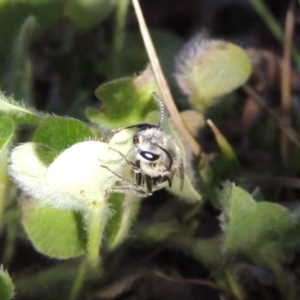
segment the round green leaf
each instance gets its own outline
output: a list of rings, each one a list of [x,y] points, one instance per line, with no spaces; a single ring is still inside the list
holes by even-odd
[[[175,76],[178,84],[183,92],[188,95],[192,106],[198,110],[203,111],[207,106],[211,105],[213,100],[232,91],[244,83],[250,76],[252,69],[251,63],[249,57],[243,49],[236,45],[228,42],[216,40],[209,40],[202,35],[198,35],[188,43],[186,45],[177,58],[176,71]]]
[[[75,119],[69,118],[64,118],[55,116],[51,116],[43,119],[42,123],[36,131],[32,141],[36,142],[55,150],[61,151],[69,147],[78,142],[91,139],[94,137],[89,127],[80,121]]]
[[[35,200],[31,200],[21,203],[22,215],[22,223],[29,238],[37,250],[38,251],[50,257],[61,259],[66,259],[79,256],[85,251],[85,238],[83,220],[81,214],[76,212],[57,209],[47,206],[42,206]]]

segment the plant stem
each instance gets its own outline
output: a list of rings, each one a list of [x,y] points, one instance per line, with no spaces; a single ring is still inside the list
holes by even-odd
[[[281,76],[281,99],[282,117],[283,123],[290,127],[292,126],[292,120],[291,112],[292,108],[291,89],[291,73],[292,69],[291,64],[291,57],[293,37],[294,30],[295,24],[295,0],[291,0],[286,16],[283,54]],[[286,135],[281,132],[280,140],[280,144],[281,156],[283,164],[287,170],[289,165],[291,150],[290,142]]]
[[[3,215],[4,211],[5,203],[5,196],[8,179],[7,176],[7,153],[1,153],[0,162],[0,227],[1,229]]]
[[[31,63],[28,57],[27,48],[30,42],[37,23],[36,18],[32,16],[28,16],[23,23],[15,41],[13,49],[13,57],[11,69],[10,71],[11,73],[9,92],[14,94],[14,97],[19,100],[23,100],[29,104],[33,104],[32,89],[32,68]]]
[[[141,198],[136,199],[136,197],[129,194],[125,194],[124,196],[122,217],[120,221],[119,229],[115,237],[111,240],[109,245],[110,249],[113,249],[119,244],[123,241],[128,234],[129,229],[132,222],[135,218],[138,213],[141,203]]]
[[[99,250],[102,238],[102,234],[104,229],[107,218],[105,211],[106,207],[105,201],[100,201],[91,206],[88,216],[87,217],[88,230],[87,253],[87,258],[90,269],[95,275],[99,274],[100,262],[100,255]]]
[[[1,262],[5,265],[9,265],[15,252],[16,244],[17,231],[18,229],[13,225],[15,224],[8,224],[6,231],[6,239],[4,245],[4,250],[2,256]]]
[[[283,30],[280,25],[270,12],[267,7],[262,0],[250,0],[251,3],[254,8],[261,18],[266,24],[269,29],[276,39],[282,44],[283,44],[284,40],[284,34]],[[293,58],[298,67],[300,66],[300,55],[298,51],[297,51],[294,47],[292,51],[293,57]]]
[[[242,169],[239,162],[235,152],[234,150],[223,134],[221,132],[209,118],[206,123],[209,125],[213,132],[215,136],[215,138],[221,151],[223,156],[227,162],[233,174],[237,176],[242,173]]]
[[[236,279],[232,273],[233,272],[227,271],[225,271],[225,273],[226,279],[229,285],[230,290],[240,299],[243,299],[243,293],[240,286],[239,285]]]
[[[77,271],[76,277],[71,290],[68,300],[74,300],[78,298],[80,291],[82,288],[85,278],[86,271],[87,267],[87,264],[86,259],[82,259],[78,268]]]
[[[266,24],[267,26],[278,41],[283,42],[284,38],[283,31],[280,25],[279,24],[270,12],[267,7],[262,0],[250,0],[251,3],[254,8],[261,18]]]
[[[125,23],[128,7],[129,0],[123,0],[118,2],[116,14],[115,19],[114,34],[113,49],[114,61],[113,68],[114,76],[118,76],[122,67],[122,58],[121,53],[123,48],[124,34]]]

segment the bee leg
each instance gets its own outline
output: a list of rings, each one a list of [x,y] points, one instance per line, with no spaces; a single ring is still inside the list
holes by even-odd
[[[145,197],[150,195],[152,194],[147,191],[134,185],[126,185],[124,186],[113,186],[113,187],[106,190],[106,196],[110,194],[111,193],[131,193],[136,195]]]
[[[143,173],[140,167],[140,161],[138,160],[137,159],[136,164],[137,168],[141,171],[139,172],[135,172],[136,174],[135,178],[136,182],[137,185],[140,186],[144,185],[145,181],[147,181],[146,177],[147,175]]]
[[[115,186],[106,190],[105,192],[107,197],[111,192],[117,193],[123,193],[130,192],[139,195],[147,196],[152,194],[151,192],[147,191],[141,187],[136,184],[133,183],[129,180],[117,173],[112,170],[108,167],[104,165],[100,165],[100,167],[107,169],[109,171],[118,178],[120,179],[120,181],[125,183],[128,185],[122,186]]]
[[[129,185],[133,185],[137,187],[139,187],[136,184],[132,183],[132,182],[121,175],[115,172],[108,167],[104,165],[100,165],[100,167],[107,169],[109,171],[123,182],[125,182]]]
[[[181,159],[181,163],[179,167],[180,183],[180,188],[181,192],[183,190],[184,180],[184,174],[185,176],[184,171],[184,167],[183,162]]]
[[[148,193],[152,194],[153,181],[152,180],[150,176],[146,175],[145,176],[145,180]]]
[[[119,151],[113,148],[110,148],[110,150],[112,150],[116,152],[122,157],[132,170],[136,173],[140,173],[141,171],[141,169],[135,164],[127,159],[125,155]]]

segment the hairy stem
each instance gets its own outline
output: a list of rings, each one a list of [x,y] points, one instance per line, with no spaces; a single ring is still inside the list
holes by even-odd
[[[90,269],[95,275],[99,274],[101,265],[100,264],[100,254],[99,252],[103,233],[107,218],[106,213],[106,205],[105,201],[100,201],[92,205],[86,218],[88,227],[87,248],[87,259]]]

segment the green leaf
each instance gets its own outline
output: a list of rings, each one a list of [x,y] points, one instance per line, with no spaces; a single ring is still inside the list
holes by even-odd
[[[150,69],[146,69],[142,74],[134,78],[125,78],[112,81],[102,85],[96,90],[95,94],[103,103],[103,113],[94,109],[88,109],[86,113],[88,118],[92,121],[100,125],[112,128],[124,126],[144,122],[145,117],[150,111],[155,110],[157,106],[153,98],[153,92],[157,90],[157,87],[154,78]]]
[[[38,160],[43,164],[46,166],[49,166],[60,153],[60,151],[50,148],[41,144],[35,144],[33,148],[34,151],[33,155],[36,155]],[[23,157],[24,160],[26,160],[26,157]],[[38,167],[39,163],[35,166]],[[32,166],[33,168],[33,165]]]
[[[65,0],[65,14],[72,19],[73,22],[78,26],[84,29],[87,29],[93,26],[105,19],[112,11],[117,4],[117,0],[95,0],[91,1],[81,0]]]
[[[293,212],[292,217],[294,222],[294,226],[287,231],[282,241],[282,244],[294,250],[294,248],[299,246],[300,244],[300,209],[298,206]]]
[[[34,135],[33,140],[34,141],[55,150],[60,151],[68,148],[74,144],[81,141],[88,140],[94,138],[94,137],[89,127],[80,121],[75,119],[69,118],[64,118],[55,116],[51,116],[43,119],[41,124],[36,131]]]
[[[293,221],[287,209],[275,203],[263,202],[256,203],[251,196],[251,195],[241,188],[237,187],[232,184],[226,184],[219,197],[221,206],[223,207],[222,225],[225,235],[225,239],[224,244],[227,250],[248,250],[254,247],[265,244],[271,241],[275,241],[282,237],[287,230],[293,226]]]
[[[108,239],[108,243],[109,249],[113,250],[115,248],[122,243],[125,238],[127,237],[133,221],[135,220],[137,213],[138,215],[141,199],[137,197],[130,194],[114,194],[108,199],[109,203],[109,206],[113,214],[108,221],[107,226]]]
[[[289,250],[283,242],[284,237],[279,239],[271,241],[267,240],[266,240],[257,247],[247,249],[244,253],[253,261],[255,265],[266,266],[268,262],[272,261],[272,260],[277,262],[278,263],[284,263],[291,262],[292,258],[293,258],[294,254],[293,252]]]
[[[50,257],[61,259],[66,259],[79,256],[85,251],[85,238],[83,222],[81,214],[76,212],[57,209],[47,206],[43,206],[36,200],[27,200],[21,202],[22,216],[22,222],[26,232],[34,246],[38,251]]]
[[[174,238],[173,244],[177,247],[186,251],[190,253],[193,257],[206,266],[210,268],[219,268],[224,258],[221,247],[222,243],[222,239],[221,235],[216,235],[210,238],[199,238],[195,239],[195,238],[186,237],[178,238],[177,241]]]
[[[57,155],[53,161],[48,165],[48,161],[52,159],[53,154],[57,150],[34,142],[23,144],[13,149],[9,166],[11,175],[21,188],[34,198],[39,200],[48,205],[58,208],[76,210],[87,210],[96,203],[104,201],[107,197],[107,190],[112,188],[119,180],[118,176],[127,178],[131,181],[130,172],[123,157],[118,151],[122,152],[129,160],[134,153],[132,150],[132,139],[135,129],[127,129],[116,133],[111,139],[109,144],[98,141],[91,140],[80,142],[74,144]],[[48,143],[54,147],[57,145]],[[39,155],[42,151],[43,155]]]
[[[262,221],[261,226],[268,229],[268,234],[273,235],[274,239],[281,235],[294,226],[294,222],[290,214],[286,208],[276,203],[262,201],[257,203],[261,216]]]
[[[14,289],[15,291],[14,285],[9,275],[6,271],[3,270],[3,267],[0,267],[0,299],[3,300],[9,300],[13,298],[14,294]]]
[[[105,190],[113,185],[117,179],[112,173],[104,169],[100,168],[100,161],[103,157],[109,159],[107,144],[97,141],[88,141],[80,143],[76,143],[57,156],[53,162],[48,166],[46,162],[48,155],[52,156],[52,150],[33,142],[23,144],[13,149],[10,157],[9,172],[14,180],[27,194],[36,199],[49,206],[61,209],[77,210],[85,210],[91,205],[104,200]],[[39,156],[41,152],[45,152],[44,157]],[[123,166],[117,163],[116,166]]]
[[[1,224],[2,217],[2,213],[4,208],[6,187],[7,185],[7,159],[9,151],[10,146],[12,142],[14,135],[15,128],[14,123],[9,117],[2,117],[0,121],[0,222]]]
[[[196,110],[205,111],[207,107],[213,104],[213,100],[232,91],[244,83],[250,76],[252,69],[251,63],[249,57],[243,49],[236,45],[228,42],[216,40],[210,40],[199,34],[190,41],[183,49],[177,58],[176,71],[175,77],[179,86],[184,94],[188,95],[192,105]]]
[[[7,116],[11,118],[15,123],[20,124],[34,124],[40,121],[42,115],[31,108],[29,108],[23,103],[15,101],[12,97],[7,97],[2,93],[0,91],[0,116],[2,120],[3,116]]]
[[[37,198],[45,194],[44,188],[46,184],[45,180],[47,172],[47,165],[44,161],[39,158],[36,152],[36,148],[41,145],[31,142],[15,147],[12,151],[10,155],[10,164],[8,165],[9,173],[15,182],[29,195],[33,195]],[[38,151],[42,152],[42,148]],[[34,194],[38,192],[38,195]]]
[[[0,121],[0,156],[7,152],[11,143],[13,139],[15,127],[13,120],[10,119],[12,118],[6,117],[2,117]]]

